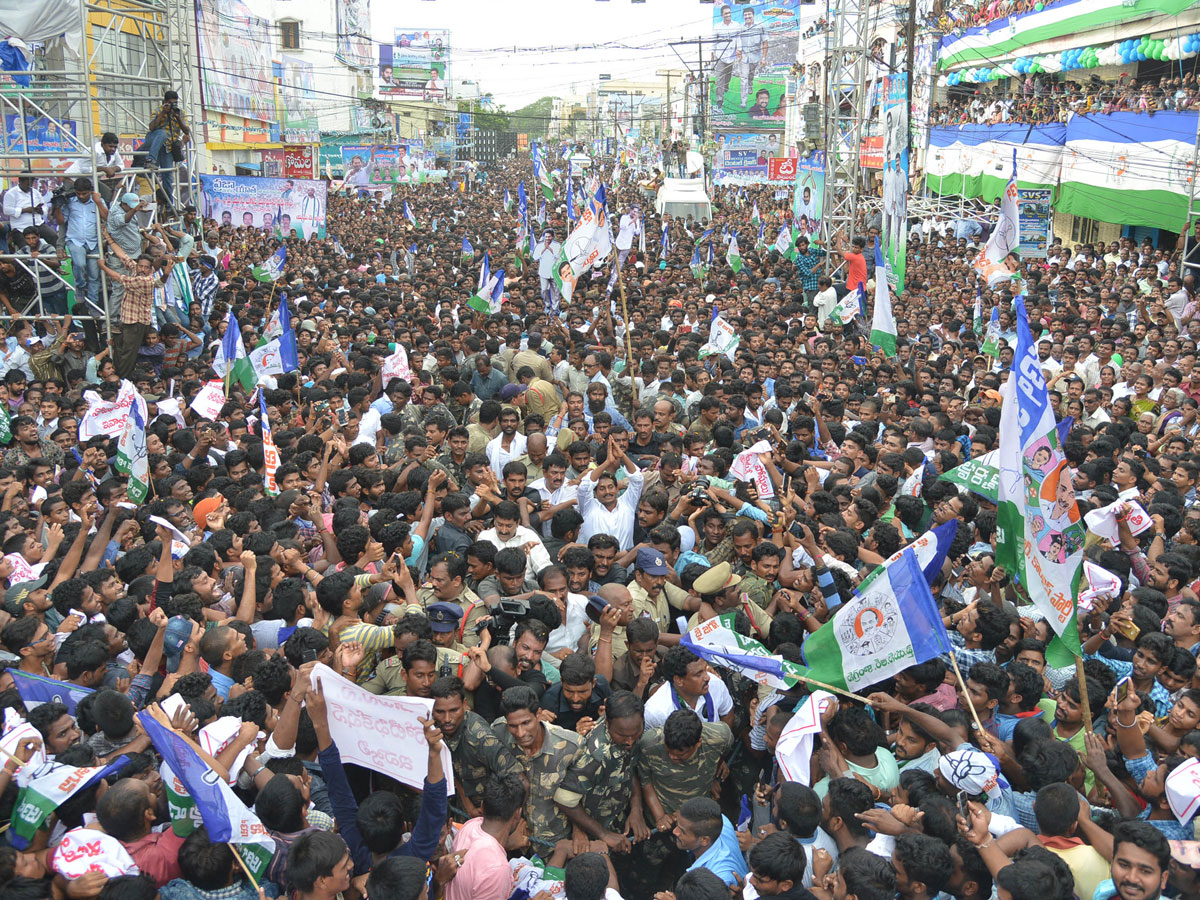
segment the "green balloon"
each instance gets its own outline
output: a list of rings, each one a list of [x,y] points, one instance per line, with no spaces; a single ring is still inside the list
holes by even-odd
[[[1044,9],[1044,4],[1040,2],[1035,4],[1034,9],[1039,12]]]

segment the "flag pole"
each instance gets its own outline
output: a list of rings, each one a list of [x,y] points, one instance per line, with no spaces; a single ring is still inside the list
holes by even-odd
[[[1075,659],[1076,663],[1076,672],[1080,693],[1081,706],[1086,734],[1093,734],[1093,721],[1089,697],[1086,682],[1086,675],[1084,671],[1083,660],[1080,656],[1076,655]]]
[[[614,264],[617,269],[618,284],[622,303],[622,316],[625,327],[625,339],[630,380],[631,396],[631,417],[637,411],[638,395],[636,384],[636,372],[632,353],[631,330],[627,305],[626,290],[618,254],[614,260]]]
[[[789,672],[786,677],[793,678],[799,681],[815,687],[821,688],[846,697],[861,703],[865,706],[869,706],[869,700],[865,697],[842,688],[832,685],[801,675],[795,675]]]
[[[952,651],[949,655],[956,677],[962,689],[964,699],[966,699],[968,707],[976,727],[981,735],[984,731],[982,724],[977,711],[972,702],[956,658],[956,654]]]
[[[235,845],[231,841],[227,843],[241,867],[244,873],[251,883],[257,893],[260,889],[260,886],[247,866]]]

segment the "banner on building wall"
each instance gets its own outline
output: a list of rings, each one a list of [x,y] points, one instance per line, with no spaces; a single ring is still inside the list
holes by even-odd
[[[771,179],[771,162],[784,154],[780,135],[776,133],[756,132],[718,132],[715,138],[716,146],[712,166],[714,183],[721,185],[740,185],[767,184]]]
[[[711,51],[712,79],[709,84],[710,121],[719,127],[742,126],[782,128],[786,113],[786,74],[796,61],[800,30],[800,0],[778,0],[771,2],[752,1],[745,3],[720,3],[713,6],[713,42]]]
[[[428,29],[396,28],[392,44],[381,44],[379,48],[376,90],[378,95],[429,100],[437,100],[445,98],[450,75],[451,32],[446,29]]]
[[[1018,189],[1018,213],[1019,251],[1022,259],[1046,258],[1049,244],[1052,240],[1052,211],[1051,206],[1053,191],[1045,189]]]
[[[211,111],[221,111],[261,122],[277,122],[273,74],[271,61],[272,45],[268,20],[253,16],[243,0],[197,0],[196,5],[199,55],[205,108]]]
[[[1127,112],[1075,116],[1065,125],[969,125],[932,129],[926,168],[926,185],[935,192],[994,200],[1002,193],[1010,171],[1013,148],[1017,150],[1018,188],[1054,190],[1054,210],[1093,219],[1135,226],[1162,227],[1164,222],[1182,222],[1187,214],[1197,120],[1197,112],[1160,111],[1152,117]]]
[[[375,58],[374,45],[370,38],[371,30],[369,0],[338,0],[334,4],[336,15],[337,43],[336,58],[351,67],[365,69],[373,67]]]
[[[277,231],[286,236],[293,228],[299,238],[324,237],[326,216],[327,185],[324,181],[240,176],[200,175],[202,217],[217,219],[218,224]]]
[[[285,147],[283,151],[283,168],[282,173],[283,177],[293,179],[308,179],[314,176],[313,170],[315,154],[312,146],[299,146],[295,147]]]
[[[311,63],[293,56],[283,55],[279,67],[280,86],[279,97],[282,109],[280,119],[282,141],[298,144],[318,142],[320,138],[314,68]]]
[[[889,282],[898,293],[903,291],[906,259],[907,235],[907,197],[909,182],[909,137],[908,73],[899,73],[885,78],[885,96],[882,113],[883,133],[883,169],[882,174],[883,196],[883,228],[882,241]]]

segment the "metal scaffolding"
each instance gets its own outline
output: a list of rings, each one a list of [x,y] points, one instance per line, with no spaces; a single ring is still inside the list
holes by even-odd
[[[840,232],[847,243],[851,237],[859,200],[859,153],[867,117],[867,95],[870,89],[867,79],[870,47],[871,0],[827,0],[826,19],[833,26],[827,35],[825,72],[826,82],[826,163],[822,234],[825,246],[832,246],[832,238]]]
[[[93,190],[114,202],[125,192],[135,192],[148,201],[149,210],[137,214],[142,227],[173,221],[192,194],[193,166],[187,149],[183,160],[148,170],[139,146],[168,89],[176,89],[185,118],[193,108],[190,45],[195,12],[192,0],[71,0],[81,47],[62,39],[36,44],[26,86],[15,81],[0,87],[0,109],[6,120],[0,152],[0,172],[12,187],[21,173],[31,175],[35,189],[47,196],[49,213],[33,212],[34,224],[43,226],[43,237],[60,252],[50,258],[11,253],[24,241],[21,234],[9,233],[9,253],[0,254],[0,265],[13,264],[31,275],[37,291],[32,299],[3,298],[0,319],[56,317],[67,310],[60,290],[75,288],[64,276],[71,254],[67,253],[65,226],[57,227],[57,212],[73,191],[73,182],[82,175],[90,178]],[[108,311],[109,283],[95,266],[106,244],[105,223],[97,206],[97,249],[77,257],[70,279],[79,284],[72,318],[91,322],[109,338],[112,330]],[[107,178],[95,169],[93,149],[107,131],[119,136],[124,167],[118,177]],[[98,292],[81,289],[90,271],[99,287]]]

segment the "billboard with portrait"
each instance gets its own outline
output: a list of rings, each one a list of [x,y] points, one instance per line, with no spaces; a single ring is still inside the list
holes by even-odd
[[[818,235],[823,214],[823,206],[825,178],[825,151],[815,151],[810,155],[796,159],[796,174],[793,198],[793,216],[800,234],[809,235]]]
[[[198,49],[201,66],[204,106],[208,109],[263,122],[277,122],[272,64],[272,45],[268,20],[253,16],[243,0],[197,0]]]
[[[201,213],[203,217],[216,219],[220,225],[272,230],[278,230],[286,235],[292,229],[302,238],[325,237],[327,184],[322,180],[210,175],[199,175]]]
[[[889,281],[899,293],[903,290],[906,261],[907,233],[907,196],[909,185],[909,138],[908,73],[898,73],[885,78],[885,93],[882,105],[883,131],[882,135],[883,247]]]
[[[412,140],[394,145],[343,145],[341,149],[344,181],[346,185],[366,189],[376,185],[422,183],[424,172],[433,167],[426,154],[424,142],[420,140]]]
[[[369,0],[337,0],[334,4],[336,12],[337,43],[336,58],[349,66],[356,68],[371,68],[374,64],[374,46],[371,40],[370,5]]]
[[[287,143],[313,143],[320,140],[314,69],[313,64],[296,57],[282,55],[280,67],[280,99],[282,106],[281,131],[283,141]]]
[[[741,185],[766,184],[770,179],[770,159],[782,155],[780,134],[759,132],[752,133],[718,132],[715,137],[716,149],[713,156],[712,169],[714,183],[720,185]]]
[[[450,77],[450,31],[445,29],[396,29],[392,43],[380,45],[376,91],[379,95],[430,100],[445,99]]]
[[[800,25],[800,0],[780,0],[773,2],[754,1],[746,3],[722,2],[713,5],[712,77],[709,97],[712,121],[719,126],[747,126],[765,128],[782,128],[786,112],[786,87],[784,77],[797,59]]]

